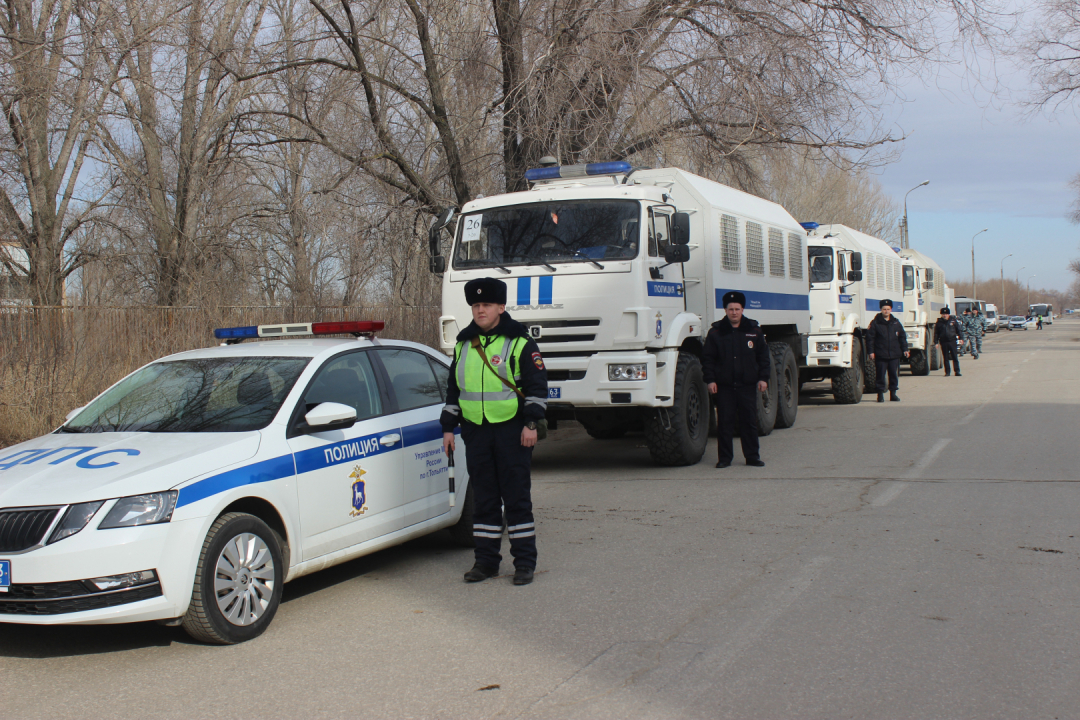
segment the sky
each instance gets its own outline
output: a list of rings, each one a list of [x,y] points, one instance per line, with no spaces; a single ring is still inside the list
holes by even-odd
[[[902,207],[905,193],[926,179],[931,183],[908,194],[909,245],[937,260],[949,279],[971,281],[971,237],[984,228],[988,229],[975,238],[976,276],[982,279],[999,279],[1003,256],[1005,277],[1019,278],[1022,284],[1032,275],[1031,287],[1066,290],[1074,279],[1067,267],[1069,261],[1080,256],[1080,227],[1065,219],[1073,196],[1066,185],[1080,170],[1080,117],[1071,109],[1033,114],[1017,102],[1026,92],[1027,75],[1022,69],[1005,72],[994,93],[951,67],[927,81],[911,80],[901,89],[907,100],[889,109],[894,134],[907,134],[899,160],[878,171],[885,190]]]

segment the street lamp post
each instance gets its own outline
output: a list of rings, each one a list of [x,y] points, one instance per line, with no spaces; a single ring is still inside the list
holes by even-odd
[[[1017,270],[1016,275],[1015,283],[1017,286],[1019,292],[1019,276],[1020,272],[1024,269],[1026,269],[1026,266],[1022,266],[1021,268]]]
[[[1027,282],[1027,289],[1028,303],[1030,309],[1030,279],[1031,279],[1037,276],[1033,275],[1028,277]]]
[[[1002,303],[1001,308],[998,313],[998,315],[1005,311],[1005,289],[1003,275],[1003,264],[1004,260],[1014,255],[1010,253],[1001,259],[1001,266],[1000,270],[1001,276],[1001,281]]]
[[[973,286],[972,291],[972,299],[973,301],[977,299],[977,293],[975,271],[975,256],[974,243],[975,237],[987,231],[989,229],[985,228],[978,232],[972,237],[971,244],[972,268],[972,282]]]
[[[907,192],[904,197],[904,212],[902,228],[901,247],[904,248],[909,248],[908,220],[907,205],[907,196],[913,191],[918,188],[929,184],[929,180],[924,181]]]

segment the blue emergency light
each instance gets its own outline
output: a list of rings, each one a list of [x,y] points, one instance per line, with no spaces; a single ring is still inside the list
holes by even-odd
[[[215,338],[231,343],[253,338],[291,337],[295,336],[351,334],[355,336],[369,336],[384,329],[385,323],[381,321],[344,321],[340,322],[298,323],[220,328],[214,330]]]
[[[819,223],[815,222],[803,222],[799,224],[807,231],[811,231],[815,230],[820,227]]]
[[[563,179],[580,177],[625,174],[629,173],[633,168],[629,162],[623,161],[611,161],[607,162],[528,169],[525,174],[526,180],[532,182],[543,180]]]

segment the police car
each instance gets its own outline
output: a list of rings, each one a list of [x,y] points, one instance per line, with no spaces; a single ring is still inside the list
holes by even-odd
[[[72,414],[56,432],[0,451],[0,623],[97,624],[156,620],[182,626],[197,640],[225,644],[250,640],[264,631],[276,613],[285,581],[446,527],[460,544],[472,545],[472,502],[461,442],[452,460],[443,453],[440,417],[449,370],[446,356],[416,343],[374,339],[381,322],[333,322],[278,326],[255,326],[214,330],[222,346],[176,354],[145,365]],[[245,339],[314,336],[250,344]],[[352,333],[353,339],[317,337]]]

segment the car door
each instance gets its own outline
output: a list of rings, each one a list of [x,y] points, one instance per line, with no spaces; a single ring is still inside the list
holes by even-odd
[[[445,390],[449,371],[447,367],[425,353],[412,349],[383,347],[374,351],[380,359],[388,380],[387,384],[398,412],[403,444],[404,520],[408,526],[449,512],[448,491],[448,464],[442,449],[442,431],[439,420],[445,400]],[[465,469],[456,467],[457,475],[462,476]],[[454,459],[464,461],[459,450]]]
[[[355,351],[329,359],[311,381],[293,417],[288,441],[295,458],[303,549],[302,558],[306,561],[399,530],[403,525],[402,435],[396,416],[392,413],[387,393],[380,383],[369,351]],[[349,429],[299,434],[304,413],[323,402],[335,402],[348,405],[357,410],[357,422]]]

